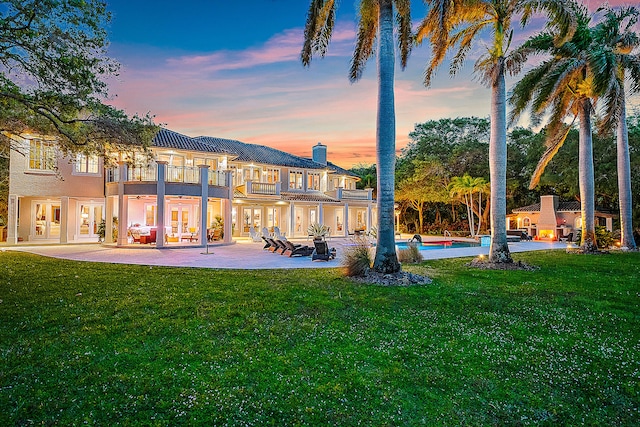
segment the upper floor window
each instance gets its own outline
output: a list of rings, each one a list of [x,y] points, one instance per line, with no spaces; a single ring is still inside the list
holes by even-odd
[[[75,174],[99,174],[99,159],[97,155],[93,155],[77,154],[74,169]]]
[[[264,177],[263,181],[269,183],[275,183],[280,182],[280,171],[279,169],[271,168],[265,168],[263,171],[263,177]]]
[[[50,171],[54,171],[56,167],[56,153],[55,146],[53,143],[37,139],[31,139],[29,142],[30,146],[29,155],[29,163],[28,168],[32,170]]]
[[[531,226],[531,222],[529,217],[524,217],[523,220],[523,225],[524,227],[528,227]]]
[[[289,188],[292,189],[303,189],[303,172],[301,171],[289,171]]]
[[[244,181],[252,181],[259,182],[260,178],[260,171],[257,167],[253,166],[245,166],[243,167],[244,175]]]
[[[218,168],[218,160],[216,159],[200,158],[196,157],[193,162],[195,166],[203,165],[207,165],[209,166],[209,170],[217,170]]]
[[[320,190],[320,174],[318,173],[313,173],[309,172],[308,174],[307,172],[307,186],[308,190]]]

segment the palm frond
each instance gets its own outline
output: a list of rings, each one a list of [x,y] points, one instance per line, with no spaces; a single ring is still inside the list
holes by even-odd
[[[335,13],[336,5],[335,0],[312,0],[308,10],[304,33],[304,41],[301,53],[301,60],[304,66],[309,66],[314,54],[324,57],[326,53],[335,23]]]
[[[557,153],[566,140],[567,136],[573,125],[573,121],[570,125],[565,125],[561,132],[555,132],[548,137],[547,149],[541,157],[532,175],[529,185],[529,189],[532,190],[537,186],[546,167]]]
[[[378,27],[378,20],[379,4],[377,0],[361,0],[360,5],[356,44],[352,58],[350,67],[349,78],[351,82],[355,82],[361,78],[367,61],[374,53],[374,48]]]
[[[394,0],[396,11],[396,19],[397,31],[398,45],[400,56],[400,63],[403,70],[405,68],[410,54],[413,43],[413,35],[411,25],[411,19],[410,0]]]

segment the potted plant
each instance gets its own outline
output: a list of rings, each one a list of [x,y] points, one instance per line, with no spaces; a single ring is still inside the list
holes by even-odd
[[[314,240],[322,240],[327,236],[329,232],[329,228],[325,225],[324,224],[320,224],[316,222],[309,225],[307,230],[309,235],[312,235]]]

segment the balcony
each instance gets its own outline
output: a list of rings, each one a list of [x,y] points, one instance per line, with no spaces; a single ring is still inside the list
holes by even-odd
[[[167,166],[166,173],[165,182],[173,183],[200,184],[200,167],[193,167]],[[129,166],[127,169],[127,182],[157,182],[157,166],[146,166],[142,167],[136,166]],[[223,187],[227,186],[227,178],[228,172],[216,170],[208,170],[208,184],[210,185]],[[106,179],[107,183],[111,183],[118,182],[120,178],[121,167],[113,167],[106,170]]]
[[[372,189],[366,189],[362,190],[356,189],[350,189],[336,188],[335,190],[325,193],[330,196],[339,200],[355,200],[368,201],[372,200]]]
[[[281,188],[281,182],[273,183],[262,182],[252,181],[247,181],[242,185],[237,188],[246,195],[273,196],[279,196]]]

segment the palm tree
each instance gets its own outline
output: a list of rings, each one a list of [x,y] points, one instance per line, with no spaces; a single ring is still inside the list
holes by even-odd
[[[474,178],[467,174],[461,177],[452,177],[448,187],[451,196],[460,199],[467,209],[467,214],[471,236],[475,236],[479,232],[482,225],[482,193],[488,190],[489,184],[482,177]],[[474,199],[474,194],[478,194],[478,206],[476,210],[476,203]],[[478,223],[476,228],[474,216],[477,212]]]
[[[396,256],[394,225],[395,125],[394,74],[395,54],[393,41],[394,25],[394,6],[396,11],[397,33],[401,64],[404,69],[411,49],[412,39],[410,12],[410,0],[360,0],[360,7],[356,44],[351,63],[349,77],[352,83],[360,79],[367,61],[376,51],[374,45],[377,40],[378,91],[376,148],[378,179],[377,183],[378,227],[376,253],[373,267],[377,272],[392,273],[400,271],[400,265]],[[309,67],[313,54],[325,55],[334,26],[337,0],[312,0],[308,12],[304,35],[304,43],[301,55],[302,64]]]
[[[479,72],[482,82],[491,87],[491,126],[489,151],[491,194],[491,240],[489,262],[510,263],[512,260],[507,243],[506,226],[506,162],[507,146],[506,142],[507,130],[505,73],[515,74],[519,72],[523,63],[522,59],[509,52],[513,35],[512,20],[520,14],[523,27],[528,21],[534,12],[544,12],[549,18],[547,26],[553,29],[564,38],[570,36],[573,26],[573,17],[564,0],[427,0],[431,7],[426,17],[419,27],[416,40],[420,43],[429,38],[433,50],[432,58],[425,72],[425,85],[429,87],[434,70],[444,61],[447,51],[458,46],[457,51],[451,62],[450,73],[454,74],[461,68],[474,40],[484,29],[490,29],[492,39],[487,52],[479,58],[475,65],[475,71]]]
[[[599,10],[606,10],[603,20],[594,29],[594,44],[591,55],[592,61],[596,63],[599,69],[608,79],[604,97],[604,119],[601,123],[601,129],[607,130],[616,126],[618,179],[621,232],[621,246],[632,250],[637,248],[633,235],[632,216],[632,198],[628,135],[626,115],[625,77],[630,77],[632,93],[640,90],[640,56],[632,53],[640,44],[640,39],[633,29],[638,20],[640,11],[634,7],[626,7],[616,10],[607,7]]]
[[[574,122],[579,121],[579,182],[582,220],[581,249],[585,252],[597,251],[595,232],[595,195],[591,116],[594,112],[593,102],[597,99],[602,87],[606,85],[607,76],[593,69],[590,56],[593,46],[593,34],[589,26],[590,19],[586,7],[574,3],[577,19],[577,29],[570,40],[560,45],[554,42],[554,36],[548,32],[529,39],[517,52],[525,58],[534,53],[547,53],[549,57],[527,73],[514,87],[510,100],[513,107],[511,120],[515,120],[527,107],[531,107],[534,122],[538,122],[545,113],[550,112],[549,123],[547,127],[547,149],[540,160],[530,182],[530,189],[535,188],[546,166],[563,144]],[[568,125],[564,123],[565,118],[573,116],[573,122]]]

